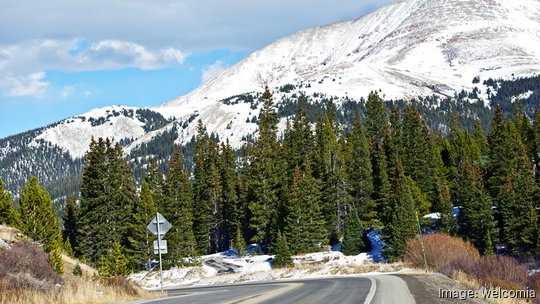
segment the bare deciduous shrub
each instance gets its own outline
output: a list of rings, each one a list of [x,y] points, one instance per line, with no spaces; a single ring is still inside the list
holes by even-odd
[[[509,290],[523,289],[529,286],[537,288],[540,287],[532,284],[527,274],[527,268],[512,257],[499,255],[500,256],[484,256],[480,257],[478,251],[469,243],[457,237],[453,237],[440,233],[424,236],[424,243],[428,265],[431,270],[437,271],[452,278],[458,278],[463,274],[470,278],[474,279],[478,285],[489,288],[498,287]],[[420,243],[418,239],[408,241],[405,256],[405,261],[415,267],[423,267],[423,258]],[[540,285],[537,281],[535,284]]]
[[[460,238],[441,233],[424,235],[423,239],[428,267],[432,270],[437,271],[457,258],[467,259],[468,258],[475,259],[479,257],[479,252],[471,243],[467,242]],[[424,261],[419,238],[408,240],[404,257],[405,262],[415,267],[422,268],[424,267]]]
[[[54,284],[61,282],[60,276],[53,270],[48,261],[50,257],[38,245],[24,241],[15,243],[10,249],[1,249],[0,252],[0,279],[5,290],[31,289],[42,290],[50,290]]]

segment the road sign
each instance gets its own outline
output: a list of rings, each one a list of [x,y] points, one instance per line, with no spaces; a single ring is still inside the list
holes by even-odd
[[[167,241],[161,239],[171,227],[171,224],[158,212],[156,215],[148,225],[147,227],[152,233],[154,235],[158,237],[158,241],[154,241],[154,253],[159,255],[160,276],[161,290],[162,295],[163,293],[163,287],[162,264],[162,254],[167,254]]]
[[[157,236],[159,230],[159,234],[158,238],[161,239],[167,232],[171,227],[171,224],[158,212],[156,216],[155,216],[147,227],[152,233],[152,234]]]
[[[161,250],[161,254],[167,254],[167,240],[159,240],[159,245],[157,240],[155,240],[154,242],[153,240],[154,254],[159,254]]]

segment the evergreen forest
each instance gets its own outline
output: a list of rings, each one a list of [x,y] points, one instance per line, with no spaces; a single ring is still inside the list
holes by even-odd
[[[537,106],[532,115],[517,101],[510,116],[500,106],[492,107],[491,121],[472,119],[465,125],[455,109],[451,109],[450,125],[445,133],[432,127],[414,104],[402,103],[389,109],[377,92],[372,92],[364,103],[362,112],[353,109],[348,117],[352,122],[345,128],[333,100],[329,98],[313,119],[309,103],[301,96],[290,111],[284,132],[278,133],[279,110],[270,91],[266,90],[259,99],[262,109],[257,119],[258,131],[253,140],[238,151],[206,131],[200,120],[197,135],[191,143],[190,154],[170,142],[171,154],[166,165],[153,161],[133,169],[119,145],[106,138],[94,138],[86,155],[78,197],[70,196],[61,212],[53,208],[51,197],[35,177],[29,178],[16,203],[0,181],[0,222],[18,227],[32,238],[42,240],[59,272],[58,250],[63,250],[96,266],[106,275],[126,274],[132,271],[147,269],[150,261],[155,259],[151,242],[156,238],[145,228],[158,211],[173,225],[165,237],[168,242],[168,254],[163,256],[165,267],[197,264],[199,256],[229,250],[245,251],[247,244],[257,244],[260,251],[276,255],[276,265],[289,263],[290,255],[325,250],[339,243],[344,254],[353,255],[370,249],[365,235],[374,228],[383,234],[385,256],[389,261],[402,259],[407,240],[416,237],[418,214],[425,233],[437,230],[469,240],[483,255],[499,253],[523,257],[536,255],[540,250],[540,240],[538,212],[540,200],[540,110]],[[421,216],[437,212],[438,220],[434,222]],[[139,183],[134,177],[134,171],[143,176]]]

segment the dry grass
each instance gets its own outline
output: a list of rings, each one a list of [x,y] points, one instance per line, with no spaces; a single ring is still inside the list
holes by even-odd
[[[23,236],[23,235],[18,229],[0,224],[0,239],[1,239],[9,243],[15,242],[15,241],[23,239],[28,239]]]
[[[62,286],[56,287],[50,291],[27,290],[21,291],[0,292],[0,303],[11,304],[80,304],[93,303],[97,304],[136,300],[146,298],[151,298],[157,295],[137,288],[137,294],[134,295],[119,289],[115,286],[107,286],[98,282],[83,280],[85,279],[73,279]]]
[[[452,279],[456,280],[464,285],[468,288],[474,290],[480,290],[481,288],[494,289],[499,286],[494,286],[492,285],[487,287],[479,280],[460,271],[458,271],[453,275]],[[507,299],[495,298],[491,297],[486,299],[489,303],[500,304],[525,304],[532,302],[524,299]]]
[[[0,304],[58,304],[109,303],[155,297],[156,294],[145,291],[122,277],[115,277],[107,279],[100,279],[97,275],[97,271],[87,265],[67,256],[63,256],[66,274],[62,276],[57,275],[48,263],[48,256],[39,244],[26,241],[13,241],[20,238],[19,233],[16,229],[1,226],[2,239],[10,240],[13,246],[9,249],[0,249]],[[81,267],[84,277],[77,277],[72,274],[74,268],[78,263]]]

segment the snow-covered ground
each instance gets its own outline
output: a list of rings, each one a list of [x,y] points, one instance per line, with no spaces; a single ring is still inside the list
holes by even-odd
[[[382,241],[379,233],[372,231],[368,236],[372,245],[372,251],[354,256],[347,256],[337,251],[328,251],[306,254],[293,257],[294,266],[286,269],[272,269],[272,255],[251,255],[239,257],[230,251],[201,257],[204,265],[201,266],[174,268],[163,272],[164,287],[181,286],[194,286],[227,284],[239,282],[280,280],[281,279],[312,278],[379,272],[387,272],[395,270],[391,265],[377,263],[383,261],[381,252],[382,248]],[[145,288],[150,289],[159,288],[160,284],[159,272],[154,271],[150,273],[142,272],[131,275],[130,278]],[[228,268],[230,272],[226,273],[218,273],[221,269]]]

